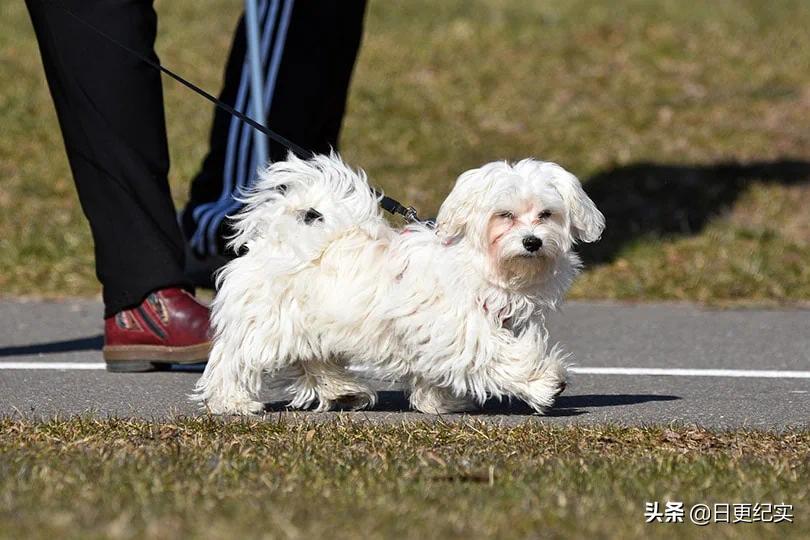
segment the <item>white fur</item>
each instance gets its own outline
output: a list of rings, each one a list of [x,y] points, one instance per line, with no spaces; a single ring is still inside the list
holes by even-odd
[[[354,172],[333,154],[304,161],[293,157],[265,168],[236,220],[232,247],[245,253],[221,270],[212,316],[214,343],[210,358],[193,396],[215,413],[256,413],[264,408],[257,398],[265,374],[287,383],[294,407],[328,409],[341,402],[360,407],[373,406],[376,395],[358,376],[359,372],[402,381],[409,386],[411,406],[423,412],[440,413],[469,409],[491,397],[517,396],[539,412],[551,406],[565,385],[564,352],[557,346],[549,347],[543,314],[559,304],[581,265],[572,248],[576,240],[595,241],[604,227],[604,218],[583,191],[577,179],[556,164],[527,159],[514,164],[495,162],[463,174],[439,211],[437,231],[418,224],[396,231],[384,219],[362,171]],[[521,246],[527,234],[541,239],[544,246],[532,254]],[[323,220],[305,224],[302,216],[310,207],[323,214]],[[549,208],[553,215],[535,219],[533,212]],[[494,214],[515,208],[512,216]]]

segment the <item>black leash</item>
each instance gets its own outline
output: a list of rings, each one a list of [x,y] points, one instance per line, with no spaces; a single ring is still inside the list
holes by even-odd
[[[315,153],[296,144],[212,95],[168,68],[122,43],[105,32],[86,21],[64,6],[59,3],[54,4],[78,22],[95,33],[152,67],[167,75],[209,101],[226,112],[266,135],[271,139],[303,159],[310,159]],[[406,207],[394,199],[383,194],[372,186],[371,191],[380,199],[379,203],[382,208],[392,214],[401,216],[410,223],[421,222],[414,207]],[[432,221],[426,221],[430,226]]]

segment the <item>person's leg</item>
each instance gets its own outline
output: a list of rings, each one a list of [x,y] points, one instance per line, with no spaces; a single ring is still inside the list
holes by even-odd
[[[326,152],[336,147],[351,75],[361,40],[366,0],[335,0],[316,2],[285,0],[259,0],[262,57],[264,73],[264,101],[268,116],[266,120],[268,127],[303,147],[316,152]],[[216,110],[210,140],[210,150],[199,173],[192,183],[189,203],[182,215],[183,228],[193,250],[200,255],[223,254],[229,230],[226,217],[238,211],[239,203],[233,199],[240,189],[250,185],[260,164],[255,161],[253,129],[222,111]],[[226,69],[224,86],[220,98],[242,112],[250,114],[250,84],[246,53],[244,21],[239,22]],[[272,160],[284,160],[288,150],[271,141],[270,154]]]
[[[271,126],[276,126],[289,139],[314,152],[325,153],[337,146],[352,73],[361,42],[366,0],[332,0],[328,2],[298,2],[293,12],[283,57],[279,67],[277,82],[268,120]],[[271,160],[284,160],[288,151],[277,144],[271,144]]]
[[[167,179],[169,165],[160,73],[89,29],[74,17],[79,18],[144,54],[156,57],[153,48],[156,31],[156,15],[149,0],[27,0],[81,205],[89,221],[94,238],[97,275],[102,284],[105,309],[105,336],[104,357],[109,371],[147,371],[172,363],[194,363],[206,360],[209,348],[209,311],[188,292],[191,287],[184,275],[184,241],[176,219]]]
[[[140,52],[156,58],[153,48],[157,23],[151,0],[26,0],[38,41],[43,63],[64,139],[68,157],[82,207],[89,221],[95,242],[97,276],[102,284],[106,317],[139,304],[154,290],[174,286],[191,288],[183,273],[184,242],[177,222],[167,179],[169,164],[160,73],[87,28],[59,6],[63,5],[77,16]]]

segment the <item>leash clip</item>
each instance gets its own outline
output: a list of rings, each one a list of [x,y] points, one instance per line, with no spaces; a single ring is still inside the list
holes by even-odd
[[[403,215],[404,219],[410,223],[417,223],[421,221],[418,217],[417,211],[414,207],[410,206],[404,209]]]
[[[429,219],[423,220],[419,218],[416,209],[411,206],[405,208],[402,214],[405,220],[410,223],[419,223],[425,225],[430,229],[435,229],[436,225],[435,219]]]

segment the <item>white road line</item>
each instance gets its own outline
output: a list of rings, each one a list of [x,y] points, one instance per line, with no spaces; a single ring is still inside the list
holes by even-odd
[[[0,362],[0,369],[11,370],[102,370],[106,368],[105,363],[62,362]]]
[[[574,373],[601,375],[636,375],[659,376],[681,376],[690,377],[694,376],[713,377],[758,378],[810,378],[810,371],[782,370],[751,370],[729,369],[693,369],[671,368],[636,368],[614,367],[572,367],[568,370]]]
[[[810,379],[810,371],[786,370],[752,370],[730,369],[693,369],[671,368],[643,368],[621,367],[575,367],[568,368],[573,373],[595,375],[637,375],[644,376],[721,377],[744,378],[789,378]],[[102,363],[60,362],[0,362],[0,370],[104,370],[106,366]]]

